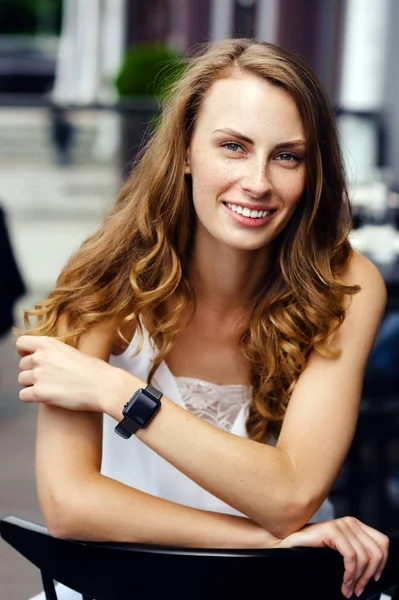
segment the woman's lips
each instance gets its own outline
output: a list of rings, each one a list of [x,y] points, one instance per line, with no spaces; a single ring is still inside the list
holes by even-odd
[[[275,209],[250,209],[251,208],[231,203],[223,202],[225,208],[233,219],[237,222],[243,225],[251,227],[258,227],[263,225],[269,222],[273,216],[276,211]],[[256,210],[257,214],[259,215],[259,212],[264,214],[266,210],[268,214],[263,216],[248,216],[249,210],[253,214],[253,210]],[[237,207],[239,206],[243,212],[239,212],[231,207]],[[246,214],[243,214],[244,210]]]

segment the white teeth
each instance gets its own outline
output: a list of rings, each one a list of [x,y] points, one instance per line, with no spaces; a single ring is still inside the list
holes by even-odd
[[[247,217],[254,218],[261,218],[266,216],[270,214],[272,212],[269,210],[250,210],[249,208],[245,207],[243,208],[242,206],[230,203],[226,203],[226,206],[232,211]]]

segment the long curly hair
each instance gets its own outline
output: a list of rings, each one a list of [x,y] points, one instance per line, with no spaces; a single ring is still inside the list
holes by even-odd
[[[215,81],[227,77],[236,71],[255,75],[287,91],[295,101],[302,119],[307,138],[305,191],[289,223],[273,243],[274,260],[250,306],[250,317],[240,340],[240,348],[249,362],[253,392],[247,423],[248,437],[261,442],[279,434],[290,396],[312,350],[332,358],[340,355],[332,339],[344,319],[343,297],[358,292],[359,286],[345,286],[338,276],[352,253],[348,238],[351,225],[351,212],[333,113],[326,95],[317,79],[301,59],[275,45],[246,39],[233,39],[207,45],[187,57],[186,69],[167,97],[158,126],[145,145],[120,193],[114,208],[94,235],[88,238],[66,264],[58,279],[54,291],[24,315],[29,334],[57,336],[57,325],[61,316],[66,326],[61,339],[76,346],[80,336],[96,323],[109,318],[120,318],[119,335],[123,338],[122,330],[129,323],[143,335],[142,321],[149,324],[148,330],[159,351],[153,362],[149,379],[169,353],[179,332],[187,324],[184,315],[195,313],[195,290],[188,276],[188,261],[193,244],[196,223],[190,177],[184,174],[185,150],[189,145],[203,99]],[[166,301],[173,296],[175,309],[166,311]],[[35,327],[30,326],[30,317],[36,317]]]

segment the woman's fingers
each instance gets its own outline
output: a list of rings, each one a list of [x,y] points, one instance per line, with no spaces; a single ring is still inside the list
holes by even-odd
[[[20,400],[25,403],[32,403],[36,401],[38,399],[34,397],[34,390],[33,386],[29,386],[31,387],[24,387],[24,388],[20,390],[19,395]]]
[[[334,520],[310,524],[297,532],[293,533],[282,541],[282,547],[295,547],[299,546],[316,547],[329,547],[337,551],[342,555],[344,564],[344,576],[341,591],[344,596],[348,599],[352,594],[358,568],[358,555],[350,540],[346,534],[339,519]]]
[[[21,391],[20,399],[25,402],[40,402],[72,410],[80,410],[103,411],[103,400],[109,400],[105,382],[111,380],[111,388],[115,379],[113,375],[117,371],[104,360],[90,356],[54,338],[43,336],[24,336],[17,339],[17,348],[20,355],[20,374],[17,381],[26,389]]]
[[[18,383],[22,386],[26,387],[34,385],[34,371],[32,370],[24,370],[19,373],[18,378]]]
[[[359,571],[359,557],[358,550],[353,545],[350,538],[346,534],[341,527],[338,520],[331,522],[331,528],[324,545],[331,547],[337,551],[342,555],[344,564],[344,573],[343,582],[341,588],[341,593],[347,598],[351,598],[356,580],[356,576]]]
[[[303,546],[311,546],[318,547],[327,546],[336,550],[342,555],[344,563],[344,575],[341,590],[343,595],[348,598],[354,593],[359,596],[371,578],[378,578],[385,567],[388,555],[389,539],[382,533],[364,524],[352,517],[344,517],[344,518],[308,525],[301,530],[287,537],[283,542],[282,547]]]
[[[26,354],[30,354],[39,348],[41,344],[45,343],[45,337],[40,336],[21,335],[16,341],[16,346],[18,353],[21,357],[25,356]]]
[[[355,594],[359,596],[370,579],[377,571],[380,567],[383,558],[383,554],[377,543],[363,530],[360,522],[353,518],[345,518],[340,521],[340,525],[345,535],[355,550],[357,555],[357,567],[354,580],[350,583]]]
[[[367,568],[369,560],[366,550],[362,543],[357,538],[345,532],[344,534],[356,554],[356,566],[355,570],[351,569],[351,573],[344,572],[343,583],[347,589],[347,591],[351,594],[357,589],[359,580],[360,580]],[[345,562],[344,560],[345,568],[346,566]]]
[[[383,554],[383,558],[379,569],[374,576],[374,578],[377,582],[380,577],[384,568],[385,568],[388,558],[389,547],[390,541],[388,536],[377,530],[363,523],[359,522],[359,524],[370,537],[376,542],[378,546],[381,550]]]
[[[18,382],[23,388],[19,393],[20,400],[26,403],[31,402],[41,402],[45,400],[38,394],[37,381],[38,368],[49,361],[46,358],[46,348],[50,347],[50,338],[34,336],[21,336],[17,341],[17,346],[18,352],[22,358],[19,363],[20,372],[18,376]]]
[[[388,555],[389,539],[383,534],[364,524],[352,517],[346,517],[338,521],[343,532],[357,553],[357,567],[353,584],[353,590],[356,595],[360,596],[364,588],[372,577],[378,580],[384,567],[385,567]],[[346,579],[346,585],[348,588],[348,582]]]
[[[381,566],[383,559],[383,552],[376,542],[367,534],[365,532],[361,532],[361,527],[358,535],[365,548],[369,558],[368,563],[361,577],[356,581],[354,589],[355,594],[358,596],[362,593],[364,588],[370,580],[373,577],[381,570]]]
[[[30,370],[32,369],[34,365],[34,361],[33,354],[28,354],[21,358],[21,359],[19,363],[19,369],[22,371]]]

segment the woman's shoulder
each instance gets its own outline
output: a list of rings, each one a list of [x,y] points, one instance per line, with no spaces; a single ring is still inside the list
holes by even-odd
[[[119,353],[124,350],[119,349],[122,341],[120,337],[119,332],[121,325],[121,319],[117,317],[102,320],[91,326],[80,338],[78,345],[79,349],[90,348],[95,349],[95,354],[107,360],[111,354]]]
[[[353,250],[347,262],[338,275],[342,283],[348,286],[358,286],[358,292],[347,298],[348,304],[352,306],[352,310],[364,314],[365,318],[369,318],[372,312],[378,315],[382,315],[386,305],[387,296],[386,285],[383,277],[377,266],[369,259],[357,251]]]
[[[344,284],[350,286],[357,285],[361,287],[373,288],[378,293],[383,295],[386,291],[386,286],[382,274],[376,265],[368,258],[356,250],[352,250],[349,259],[339,273],[339,277]]]

